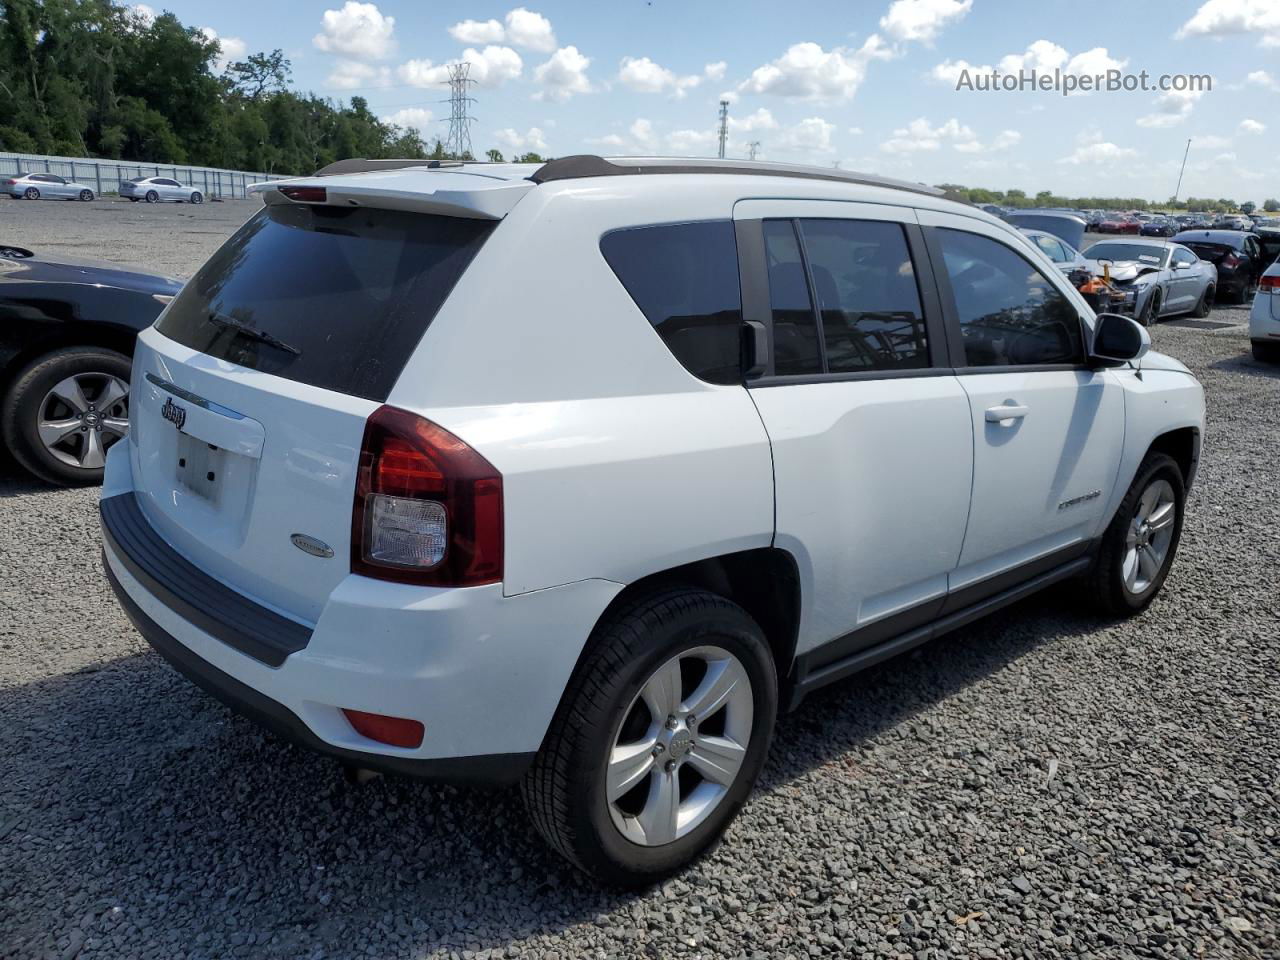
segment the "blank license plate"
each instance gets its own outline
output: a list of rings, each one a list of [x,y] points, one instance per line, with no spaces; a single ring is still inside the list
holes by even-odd
[[[178,439],[178,461],[176,465],[176,475],[180,484],[204,499],[216,504],[221,490],[220,475],[224,467],[225,451],[196,438],[180,433]]]

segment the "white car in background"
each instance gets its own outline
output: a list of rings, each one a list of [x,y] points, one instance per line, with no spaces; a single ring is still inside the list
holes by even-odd
[[[1251,309],[1249,327],[1252,352],[1255,359],[1272,362],[1280,362],[1280,259],[1268,266],[1262,275]]]
[[[66,179],[52,173],[29,173],[10,177],[0,180],[0,190],[16,199],[64,199],[90,201],[94,199],[94,192],[88,185]]]
[[[173,178],[158,176],[133,178],[120,184],[119,192],[120,196],[129,198],[132,202],[144,201],[150,203],[165,201],[184,202],[199,204],[204,200],[202,192]]]
[[[1174,560],[1204,423],[1204,391],[1182,363],[1149,350],[1148,333],[1128,317],[1095,314],[1058,268],[1008,224],[920,185],[812,167],[574,156],[538,165],[344,160],[314,177],[259,185],[266,205],[215,253],[136,342],[128,440],[110,448],[100,504],[107,576],[133,624],[179,671],[261,723],[350,764],[449,780],[521,782],[532,821],[556,851],[608,883],[644,884],[670,874],[710,848],[747,799],[769,749],[775,718],[810,692],[1072,577],[1092,604],[1114,617],[1138,614],[1157,596]]]

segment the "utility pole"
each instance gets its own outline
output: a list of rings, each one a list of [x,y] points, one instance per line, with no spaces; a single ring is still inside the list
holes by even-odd
[[[1173,198],[1173,203],[1177,202],[1181,184],[1190,147],[1192,141],[1189,137],[1185,151],[1184,156]]]
[[[727,125],[729,101],[727,99],[719,101],[719,125],[718,136],[719,144],[718,155],[719,159],[725,159],[727,138],[728,132]]]
[[[469,61],[448,65],[448,84],[450,91],[448,102],[450,107],[449,130],[445,146],[446,153],[454,159],[462,159],[473,156],[470,134],[470,125],[475,119],[469,113],[469,106],[477,101],[469,95],[470,86],[476,82],[469,77],[470,66]]]
[[[758,150],[761,145],[761,141],[753,141],[748,144],[749,155],[749,159],[753,161],[757,160],[757,154]]]

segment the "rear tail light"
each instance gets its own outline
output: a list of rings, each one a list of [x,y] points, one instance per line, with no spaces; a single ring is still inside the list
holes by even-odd
[[[1240,262],[1239,258],[1235,254],[1229,253],[1221,260],[1221,265],[1231,268],[1237,267]]]
[[[424,739],[425,728],[419,721],[371,713],[349,709],[343,709],[343,713],[357,733],[367,738],[393,746],[409,748],[419,747]]]
[[[15,179],[9,179],[5,181],[7,186],[14,186],[19,182]]]
[[[469,586],[500,582],[503,571],[503,494],[501,473],[462,440],[430,421],[394,407],[382,406],[367,421],[360,457],[353,510],[351,570],[355,573],[383,580],[433,586]]]
[[[1275,295],[1280,295],[1280,274],[1275,275],[1264,275],[1260,280],[1259,287],[1262,292]]]

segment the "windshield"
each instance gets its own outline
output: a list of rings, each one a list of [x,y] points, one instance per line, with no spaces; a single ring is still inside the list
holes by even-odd
[[[1154,266],[1162,266],[1168,260],[1168,249],[1141,244],[1102,242],[1093,245],[1085,252],[1085,256],[1093,260],[1126,261],[1135,261]]]
[[[171,339],[216,358],[311,385],[380,401],[385,399],[433,317],[494,226],[493,222],[375,209],[273,204],[258,212],[210,258],[160,318],[156,329]]]

